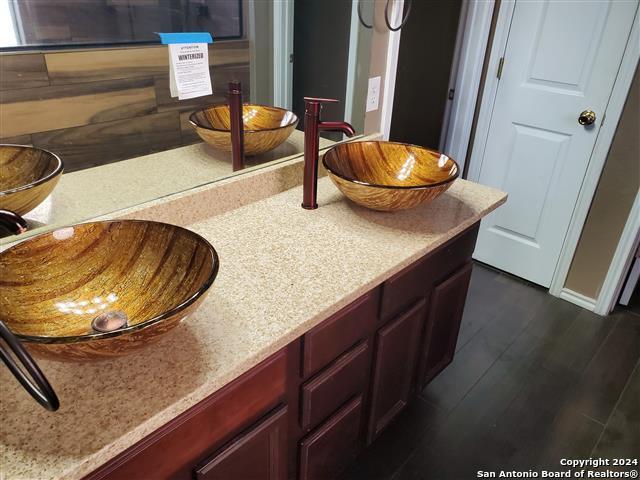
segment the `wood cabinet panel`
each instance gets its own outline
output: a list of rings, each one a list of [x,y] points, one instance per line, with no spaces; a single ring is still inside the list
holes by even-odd
[[[369,374],[368,343],[363,342],[350,351],[343,355],[325,370],[321,372],[302,386],[302,407],[301,424],[302,428],[308,431],[333,412],[348,399],[364,391],[366,387]]]
[[[299,480],[330,480],[335,478],[357,455],[360,445],[359,437],[362,414],[362,397],[356,397],[341,409],[325,423],[303,440],[300,445],[300,467]]]
[[[315,373],[367,336],[375,326],[377,316],[379,293],[377,288],[362,297],[338,312],[322,323],[305,334],[303,342],[303,374],[305,378]]]
[[[469,262],[443,282],[436,286],[431,296],[421,360],[418,377],[421,382],[421,387],[425,385],[447,366],[453,359],[469,283],[473,265]]]
[[[86,477],[91,480],[104,479],[114,480],[118,479],[127,480],[138,478],[154,478],[191,479],[193,466],[205,455],[214,450],[261,417],[268,411],[284,400],[286,387],[287,356],[284,349],[239,378],[209,398],[193,407],[118,456],[107,464]]]
[[[426,300],[421,300],[404,314],[389,323],[379,330],[376,340],[376,347],[374,355],[374,371],[373,375],[368,440],[372,441],[396,416],[408,402],[415,370],[417,349],[426,312]]]
[[[284,405],[234,440],[230,444],[195,468],[195,476],[197,480],[228,480],[232,479],[253,480],[285,480],[287,476],[287,409]]]
[[[427,296],[433,287],[471,259],[478,233],[479,223],[464,231],[436,250],[392,277],[383,284],[380,316],[383,323],[395,317],[417,301]]]

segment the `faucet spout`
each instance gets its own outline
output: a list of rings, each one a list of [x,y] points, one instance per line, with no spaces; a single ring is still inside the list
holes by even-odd
[[[302,207],[309,210],[318,208],[316,199],[317,195],[318,166],[319,154],[319,131],[336,131],[341,132],[350,137],[355,135],[355,130],[349,123],[342,121],[320,121],[320,114],[322,103],[330,102],[334,103],[338,100],[305,97],[304,152],[303,202]]]
[[[350,137],[354,136],[356,132],[352,125],[347,122],[341,121],[321,121],[318,126],[319,130],[324,131],[334,131],[341,132]]]

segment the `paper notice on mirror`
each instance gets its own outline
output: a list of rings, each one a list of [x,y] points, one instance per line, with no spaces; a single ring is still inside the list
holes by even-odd
[[[178,97],[179,101],[212,94],[212,90],[208,57],[208,45],[205,43],[177,43],[168,45],[170,65],[170,92],[172,97]]]

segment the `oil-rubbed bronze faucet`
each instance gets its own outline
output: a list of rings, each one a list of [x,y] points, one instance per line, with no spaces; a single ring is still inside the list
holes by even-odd
[[[234,172],[244,168],[244,135],[243,112],[242,86],[240,81],[235,80],[228,83],[228,100],[230,116],[230,131],[232,147],[232,169]]]
[[[350,137],[355,135],[355,130],[349,123],[341,121],[321,121],[320,118],[322,103],[336,103],[338,100],[329,99],[305,97],[304,142],[304,166],[303,189],[303,198],[302,207],[310,210],[318,208],[316,200],[317,194],[318,165],[319,153],[319,131],[335,131],[342,132]]]

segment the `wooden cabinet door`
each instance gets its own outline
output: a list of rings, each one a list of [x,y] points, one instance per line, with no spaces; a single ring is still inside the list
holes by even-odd
[[[410,396],[416,361],[417,349],[426,312],[426,301],[422,299],[406,312],[390,322],[378,331],[376,341],[376,348],[374,360],[374,372],[368,435],[368,441],[371,442],[405,406]]]
[[[355,457],[361,444],[360,438],[362,411],[362,397],[358,396],[350,401],[324,423],[306,437],[300,443],[300,467],[299,480],[332,480],[344,470]]]
[[[434,288],[431,297],[425,332],[425,339],[418,377],[422,387],[430,381],[452,361],[454,354],[473,264],[469,262],[448,278]]]
[[[232,479],[253,480],[287,480],[287,409],[285,405],[241,435],[221,450],[205,461],[195,469],[195,476],[197,480],[228,480]]]

